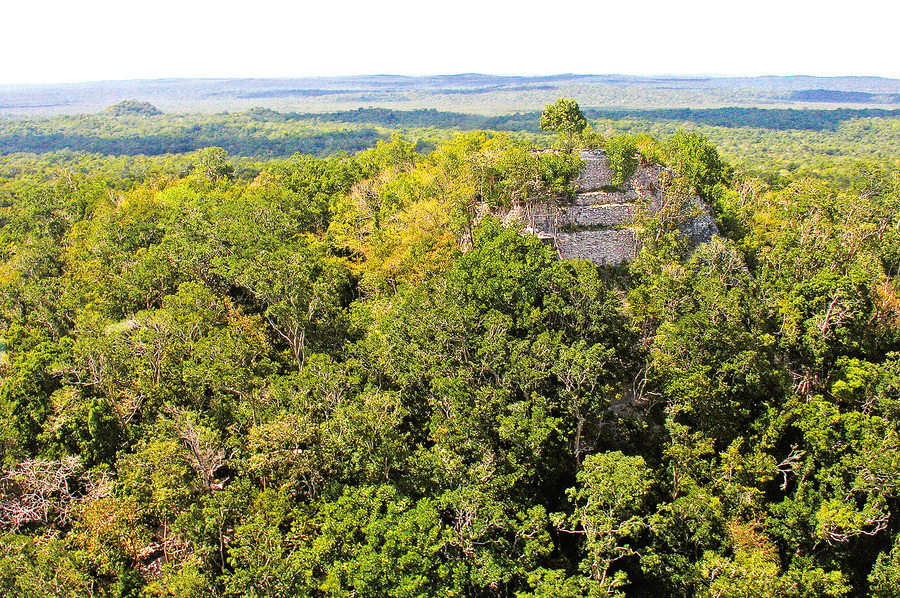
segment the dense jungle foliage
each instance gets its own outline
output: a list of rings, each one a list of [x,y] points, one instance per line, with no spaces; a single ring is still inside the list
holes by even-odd
[[[900,172],[880,163],[838,164],[840,177],[780,178],[777,185],[731,171],[708,140],[695,133],[602,137],[587,130],[581,141],[608,147],[626,167],[636,160],[665,164],[678,174],[672,192],[700,192],[713,206],[722,236],[698,248],[687,247],[676,218],[647,218],[641,223],[644,248],[630,265],[611,269],[559,258],[553,248],[502,223],[490,214],[532,197],[567,197],[580,164],[576,154],[532,151],[530,144],[500,133],[464,132],[423,153],[399,136],[352,155],[260,161],[231,159],[221,147],[156,158],[60,154],[7,156],[0,167],[0,460],[0,585],[8,596],[484,596],[555,597],[898,596],[900,564]]]

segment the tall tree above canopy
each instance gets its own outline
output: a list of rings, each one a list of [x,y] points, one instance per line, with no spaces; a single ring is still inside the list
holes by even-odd
[[[557,132],[565,146],[566,150],[572,150],[575,135],[583,133],[588,124],[576,100],[569,98],[558,98],[555,103],[546,105],[541,115],[539,124],[541,130]]]

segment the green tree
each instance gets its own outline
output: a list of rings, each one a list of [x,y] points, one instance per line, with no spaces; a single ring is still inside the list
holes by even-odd
[[[729,175],[729,170],[727,166],[721,159],[715,147],[701,134],[678,131],[665,145],[666,163],[688,182],[693,191],[708,199],[712,199],[717,195],[716,186],[725,183]]]
[[[81,569],[77,554],[66,550],[64,541],[54,538],[36,538],[10,534],[0,537],[0,589],[11,598],[21,598],[41,596],[64,598],[90,595],[95,592],[93,580]]]
[[[642,503],[650,488],[649,471],[642,456],[628,457],[617,451],[590,455],[577,475],[578,486],[566,491],[575,508],[571,514],[560,514],[556,516],[557,525],[565,532],[582,535],[583,539],[582,549],[584,556],[580,567],[592,595],[622,596],[615,591],[627,583],[627,575],[613,564],[636,553],[625,540],[635,537],[646,525],[640,516]]]
[[[555,103],[546,105],[540,117],[540,129],[546,131],[553,131],[558,134],[566,150],[571,150],[574,145],[575,136],[581,134],[587,126],[587,121],[577,102],[571,98],[558,98]]]
[[[617,186],[621,185],[633,175],[638,165],[638,147],[634,138],[628,135],[623,134],[609,138],[606,143],[606,155],[610,165],[615,174],[612,180],[612,185]]]
[[[208,182],[215,183],[222,179],[226,179],[232,176],[234,172],[234,168],[227,161],[228,157],[228,153],[225,149],[218,147],[208,147],[198,151],[195,155],[195,167],[197,172]]]

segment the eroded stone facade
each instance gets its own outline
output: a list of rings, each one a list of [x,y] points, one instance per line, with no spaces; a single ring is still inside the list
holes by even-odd
[[[617,188],[612,186],[614,174],[603,150],[586,150],[579,153],[585,166],[575,182],[578,191],[573,201],[559,199],[552,202],[529,202],[514,208],[503,216],[508,225],[516,221],[522,224],[524,231],[553,242],[562,257],[586,259],[600,265],[619,265],[634,258],[640,247],[634,221],[637,210],[643,210],[649,215],[655,215],[671,201],[662,190],[671,172],[660,166],[640,166],[630,178]],[[710,240],[717,232],[713,218],[699,197],[685,199],[678,209],[686,220],[680,228],[696,244]]]

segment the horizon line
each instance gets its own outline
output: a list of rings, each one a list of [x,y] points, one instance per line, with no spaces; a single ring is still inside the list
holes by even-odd
[[[889,81],[900,81],[900,78],[877,75],[814,75],[804,74],[782,75],[769,74],[757,75],[739,75],[715,73],[665,73],[643,74],[615,73],[581,73],[523,74],[500,74],[481,72],[462,72],[439,74],[410,74],[388,73],[340,75],[254,76],[178,76],[90,79],[74,81],[52,81],[17,83],[0,82],[0,88],[9,87],[87,85],[96,84],[155,82],[201,81],[205,82],[224,81],[274,81],[385,78],[424,79],[463,77],[489,77],[515,79],[590,78],[657,79],[661,78],[678,79],[796,79],[801,78],[827,80],[832,79],[875,79]]]

